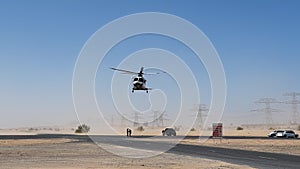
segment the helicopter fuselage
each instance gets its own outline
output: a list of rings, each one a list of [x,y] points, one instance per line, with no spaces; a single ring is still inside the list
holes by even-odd
[[[134,78],[133,83],[132,93],[133,92],[135,91],[133,90],[146,90],[147,94],[149,89],[146,87],[146,79],[142,77],[144,76],[139,75],[138,76]]]

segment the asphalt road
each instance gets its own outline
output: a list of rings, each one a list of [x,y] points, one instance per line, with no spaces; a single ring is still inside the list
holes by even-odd
[[[201,157],[218,160],[235,164],[246,165],[257,168],[276,169],[282,168],[283,169],[299,169],[300,165],[300,156],[286,155],[284,154],[268,153],[252,151],[239,150],[235,149],[230,149],[213,147],[199,146],[187,145],[179,144],[168,152],[189,155]]]
[[[292,155],[271,153],[251,151],[213,147],[194,145],[179,144],[175,144],[172,142],[172,138],[162,137],[158,137],[154,138],[145,136],[129,138],[124,136],[95,136],[94,140],[100,144],[109,144],[115,146],[119,146],[147,150],[155,151],[159,151],[163,148],[167,147],[171,148],[166,152],[171,153],[185,155],[196,157],[205,158],[223,161],[225,162],[243,165],[247,165],[252,167],[266,169],[274,168],[279,169],[296,169],[300,168],[300,156]],[[40,139],[59,138],[63,138],[76,139],[82,142],[89,142],[93,141],[87,136],[69,135],[35,135],[31,136],[0,136],[0,139]]]

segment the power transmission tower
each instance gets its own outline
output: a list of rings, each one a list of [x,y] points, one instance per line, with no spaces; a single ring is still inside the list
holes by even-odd
[[[137,112],[135,112],[134,115],[134,119],[133,126],[138,126],[139,125],[139,121],[141,113]]]
[[[153,111],[153,117],[152,126],[155,127],[153,126],[157,127],[158,125],[158,111]]]
[[[115,122],[114,124],[114,115],[111,115],[111,124],[110,125],[114,126]]]
[[[196,114],[197,112],[196,117],[196,124],[199,129],[201,129],[204,122],[204,117],[206,116],[205,113],[209,110],[206,106],[205,104],[198,104],[200,105],[195,105],[197,106],[196,111],[197,111]],[[194,108],[193,110],[195,110]]]
[[[152,126],[160,127],[164,126],[166,121],[170,120],[166,118],[164,117],[166,117],[166,113],[164,112],[163,111],[160,115],[159,112],[160,111],[153,111],[153,117]]]
[[[300,102],[297,98],[297,96],[300,96],[300,93],[293,92],[289,93],[285,93],[284,96],[290,96],[293,98],[290,100],[283,103],[292,105],[292,116],[291,116],[292,118],[290,122],[292,123],[290,124],[297,124],[299,119],[298,104],[300,104]]]
[[[122,115],[120,115],[120,124],[122,127],[125,126],[125,122],[128,120]],[[127,125],[127,124],[126,123],[126,125]]]
[[[169,119],[165,118],[166,115],[165,112],[166,111],[162,112],[160,116],[159,115],[158,120],[159,126],[165,126],[165,122]]]
[[[283,103],[281,102],[280,102],[273,98],[260,98],[262,99],[258,99],[260,100],[253,102],[259,104],[264,104],[265,106],[265,108],[253,110],[252,111],[260,112],[264,112],[265,113],[266,123],[268,125],[269,125],[273,124],[273,120],[272,115],[273,112],[280,112],[278,111],[280,110],[271,108],[271,104],[278,103]]]

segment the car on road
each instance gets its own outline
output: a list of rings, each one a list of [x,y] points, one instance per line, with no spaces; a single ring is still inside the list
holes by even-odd
[[[164,128],[166,129],[162,130],[162,135],[165,136],[176,136],[176,131],[172,128]]]
[[[298,138],[299,135],[294,132],[293,130],[285,130],[283,133],[283,137],[288,138]]]
[[[268,134],[268,137],[277,137],[277,133],[279,135],[283,135],[281,134],[285,131],[283,130],[275,130]]]
[[[292,130],[275,130],[267,135],[269,136],[267,137],[271,137],[284,138],[298,138],[299,135],[297,134]]]

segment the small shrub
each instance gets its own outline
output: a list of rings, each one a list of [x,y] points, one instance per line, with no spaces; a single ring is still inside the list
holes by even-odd
[[[182,126],[174,126],[174,130],[177,131],[179,131],[181,127]]]
[[[77,129],[76,128],[75,133],[88,133],[90,131],[90,127],[84,124],[83,125],[79,125]]]
[[[39,129],[35,128],[30,128],[27,130],[32,131],[37,131]]]
[[[243,128],[239,126],[238,125],[237,130],[243,130]]]
[[[197,129],[193,128],[189,131],[197,131],[195,130]]]
[[[298,125],[298,131],[300,131],[300,125]]]
[[[138,128],[137,126],[137,131],[144,131],[144,130],[143,126],[139,126]]]
[[[272,127],[270,127],[269,130],[276,130]]]

